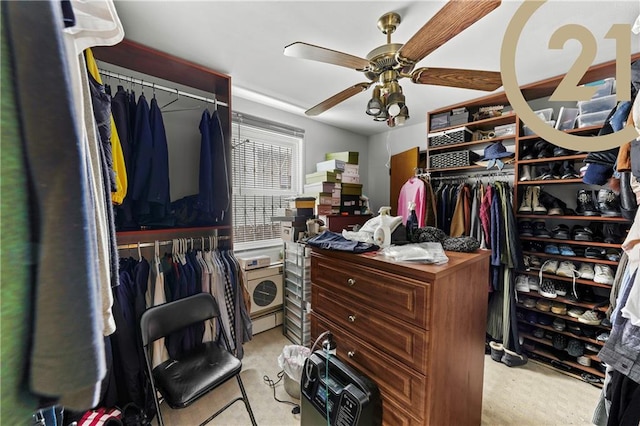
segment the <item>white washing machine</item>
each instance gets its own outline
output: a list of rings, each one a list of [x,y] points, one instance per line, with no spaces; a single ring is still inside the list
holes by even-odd
[[[283,304],[283,269],[282,264],[244,271],[247,285],[247,289],[251,297],[251,308],[250,313],[251,317],[256,317],[269,312],[281,309]]]

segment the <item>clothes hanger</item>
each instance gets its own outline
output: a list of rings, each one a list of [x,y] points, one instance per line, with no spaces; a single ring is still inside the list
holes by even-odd
[[[170,101],[166,104],[160,107],[161,111],[162,110],[168,106],[176,102],[180,99],[180,97],[178,89],[174,89],[176,90],[176,98]]]
[[[142,258],[140,242],[138,240],[137,246],[138,258],[138,262],[142,262]]]

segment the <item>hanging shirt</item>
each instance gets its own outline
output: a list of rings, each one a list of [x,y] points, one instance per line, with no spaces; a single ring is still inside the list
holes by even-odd
[[[225,218],[231,203],[231,190],[227,162],[227,148],[218,112],[216,109],[211,116],[211,133],[213,168],[213,186],[215,190],[213,198],[213,206],[214,214],[218,221],[222,222]]]
[[[418,217],[418,223],[419,227],[424,227],[425,213],[425,185],[423,181],[416,177],[411,177],[401,188],[398,201],[397,216],[401,216],[403,225],[405,225],[410,213],[409,208],[409,202],[414,202],[416,214]]]

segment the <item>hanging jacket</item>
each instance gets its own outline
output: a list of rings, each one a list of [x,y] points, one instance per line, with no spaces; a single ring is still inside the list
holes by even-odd
[[[211,122],[212,157],[214,161],[213,173],[213,177],[215,192],[213,200],[214,213],[218,222],[223,222],[226,216],[231,203],[231,186],[229,180],[227,161],[227,149],[219,115],[217,110],[212,113]]]

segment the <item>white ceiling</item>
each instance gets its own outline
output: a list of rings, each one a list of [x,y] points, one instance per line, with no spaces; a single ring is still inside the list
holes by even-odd
[[[298,114],[350,86],[367,80],[360,72],[333,65],[284,56],[283,48],[292,42],[301,41],[363,57],[372,49],[385,43],[386,39],[376,26],[377,19],[386,12],[395,11],[401,15],[402,22],[392,37],[392,42],[404,43],[447,1],[432,0],[428,1],[182,1],[114,1],[127,38],[232,76],[233,95],[262,102]],[[552,33],[564,24],[582,24],[594,34],[598,43],[597,63],[615,58],[615,42],[604,37],[612,24],[633,24],[640,13],[640,0],[602,1],[550,0],[542,6],[525,27],[518,45],[517,72],[519,83],[524,84],[567,72],[580,50],[580,45],[575,40],[567,42],[564,50],[548,50],[547,43]],[[500,50],[506,28],[522,0],[503,0],[502,5],[418,63],[422,66],[500,70]],[[407,78],[400,81],[411,116],[407,125],[425,122],[427,111],[484,95],[481,91],[412,84]],[[380,133],[389,130],[385,123],[375,122],[363,112],[371,94],[370,90],[355,96],[313,119],[365,135]],[[638,36],[632,35],[632,52],[639,52]]]

